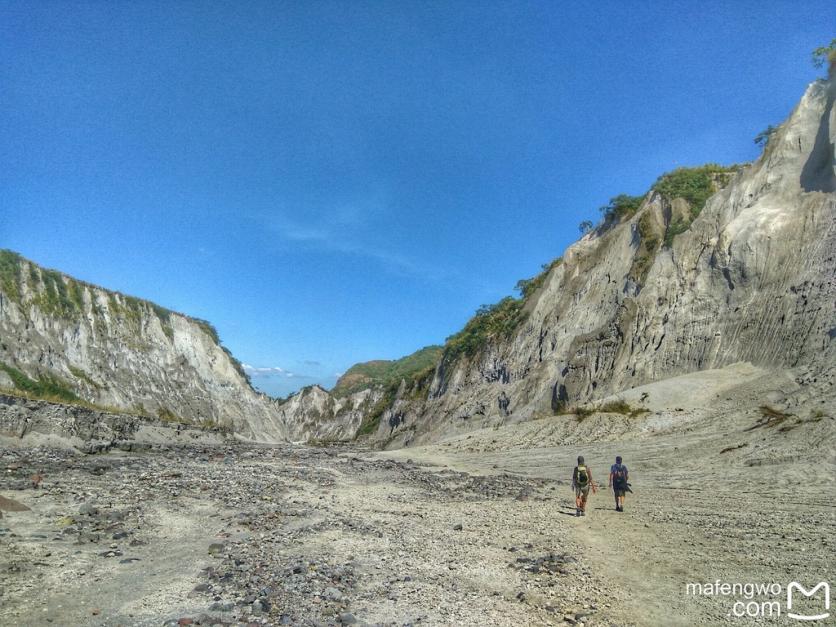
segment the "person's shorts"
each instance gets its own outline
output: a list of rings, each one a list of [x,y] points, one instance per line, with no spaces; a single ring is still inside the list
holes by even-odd
[[[590,487],[591,486],[587,485],[582,487],[580,486],[576,486],[576,497],[582,497],[586,498],[589,493]]]
[[[614,484],[613,487],[614,495],[617,497],[624,497],[626,493],[626,488],[624,485]]]

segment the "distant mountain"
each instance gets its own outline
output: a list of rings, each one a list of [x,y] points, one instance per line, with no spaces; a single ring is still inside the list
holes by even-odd
[[[442,354],[443,349],[439,346],[427,346],[410,355],[397,360],[378,360],[360,363],[353,366],[344,373],[331,391],[334,395],[343,396],[360,390],[366,387],[379,386],[388,386],[394,384],[399,384],[402,379],[408,379],[423,373],[434,370]]]

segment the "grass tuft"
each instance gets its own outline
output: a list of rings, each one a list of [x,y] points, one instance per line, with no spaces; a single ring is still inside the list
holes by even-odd
[[[9,250],[0,250],[0,289],[13,301],[19,304],[22,297],[21,287],[22,273],[22,264],[23,258],[19,255]]]
[[[69,366],[69,369],[76,378],[81,380],[88,384],[96,389],[102,389],[103,386],[95,381],[83,370],[74,366]]]
[[[444,349],[444,360],[454,360],[462,356],[473,356],[493,341],[509,338],[513,333],[527,318],[527,314],[523,308],[525,301],[508,296],[494,305],[484,305],[478,309],[474,317],[469,320],[461,331],[447,338]]]
[[[46,376],[39,379],[32,379],[18,369],[4,363],[0,362],[0,370],[4,371],[11,379],[16,389],[32,395],[37,398],[41,398],[45,400],[55,399],[67,402],[79,401],[80,399],[69,386],[66,382],[56,377],[50,377]]]
[[[665,247],[670,248],[675,236],[687,231],[696,217],[700,214],[709,198],[720,189],[726,186],[734,175],[741,169],[740,165],[723,166],[715,163],[710,163],[702,166],[689,168],[685,167],[678,168],[659,177],[651,188],[670,202],[678,198],[684,199],[688,203],[690,210],[689,216],[684,219],[676,219],[667,228],[663,241]]]

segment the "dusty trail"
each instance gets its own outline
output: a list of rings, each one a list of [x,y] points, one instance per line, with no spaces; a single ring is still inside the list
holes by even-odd
[[[515,625],[576,623],[605,624],[611,609],[603,598],[603,581],[586,562],[581,548],[567,536],[574,519],[554,512],[570,503],[553,481],[507,475],[473,476],[437,466],[422,468],[410,462],[379,459],[373,454],[354,449],[239,447],[222,449],[193,447],[162,449],[139,455],[82,456],[50,449],[0,449],[0,461],[6,470],[0,488],[4,495],[30,506],[32,511],[5,513],[0,528],[0,624],[154,625],[175,624],[183,618],[209,625],[283,624],[304,625],[351,624]],[[27,486],[24,478],[34,463],[44,468],[46,478],[38,491]]]
[[[580,555],[618,601],[609,615],[615,624],[664,625],[752,624],[760,620],[775,624],[795,624],[784,616],[767,620],[729,616],[738,597],[687,595],[687,584],[713,582],[803,582],[836,581],[832,557],[836,540],[836,490],[832,480],[836,458],[833,418],[799,423],[786,431],[750,429],[759,418],[758,411],[722,412],[720,425],[717,413],[681,410],[674,425],[657,428],[659,420],[652,416],[636,419],[628,427],[624,416],[601,416],[587,419],[593,424],[580,424],[572,417],[561,416],[465,434],[431,446],[384,453],[395,458],[411,457],[479,474],[510,473],[562,482],[556,503],[571,511],[569,482],[576,455],[583,454],[602,488],[591,500],[586,518],[554,516],[554,529],[579,547]],[[618,453],[630,467],[634,493],[628,496],[625,514],[615,512],[613,494],[606,489],[608,468]]]
[[[743,408],[737,407],[688,405],[633,418],[610,414],[587,417],[559,416],[472,432],[426,446],[383,453],[352,447],[157,446],[148,453],[87,456],[56,449],[0,448],[0,494],[31,507],[31,511],[4,511],[0,526],[0,625],[174,625],[183,618],[202,625],[657,625],[792,624],[785,616],[741,619],[728,616],[737,597],[687,594],[688,583],[836,583],[832,557],[836,540],[834,427],[830,415],[788,417],[766,427],[754,402]],[[576,519],[569,482],[576,455],[583,454],[602,488],[591,500],[588,516]],[[634,491],[624,513],[616,513],[606,485],[607,468],[618,453],[630,468]],[[33,490],[27,479],[36,467],[46,473],[41,488]]]

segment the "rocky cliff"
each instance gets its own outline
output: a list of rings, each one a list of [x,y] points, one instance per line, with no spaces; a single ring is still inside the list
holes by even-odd
[[[833,396],[836,353],[836,198],[834,81],[812,83],[789,118],[772,134],[762,156],[750,165],[729,168],[711,167],[677,171],[663,177],[640,202],[615,201],[604,222],[567,250],[545,273],[523,287],[522,299],[509,299],[479,314],[447,344],[425,399],[397,398],[383,414],[376,432],[377,439],[395,446],[428,440],[443,434],[532,417],[573,407],[657,380],[741,362],[793,373],[799,385],[808,387],[807,397]],[[701,185],[711,193],[707,199],[694,192]]]
[[[440,350],[432,346],[400,361],[358,364],[331,393],[314,385],[280,403],[256,392],[208,323],[50,271],[9,252],[0,253],[0,387],[37,390],[44,394],[151,413],[164,419],[232,426],[240,437],[265,441],[344,440],[360,435],[389,446],[409,445],[451,433],[575,408],[654,381],[742,362],[793,375],[799,403],[805,398],[833,398],[836,371],[836,195],[834,81],[812,83],[791,115],[771,136],[760,159],[744,166],[681,169],[663,176],[644,197],[614,197],[602,222],[521,287],[521,298],[508,298],[480,312]]]
[[[284,439],[288,429],[278,418],[272,401],[252,390],[239,364],[223,349],[211,324],[162,308],[152,303],[88,284],[56,271],[49,270],[8,251],[2,251],[0,292],[0,386],[71,402],[76,397],[101,406],[126,409],[176,422],[228,425],[247,438]]]
[[[278,402],[253,390],[240,364],[220,343],[217,333],[210,323],[168,310],[153,303],[111,291],[41,267],[10,251],[0,251],[0,387],[52,401],[85,404],[159,418],[170,423],[229,427],[241,438],[263,441],[303,440],[326,437],[351,437],[351,425],[333,424],[324,416],[306,421],[300,414],[289,418],[287,408],[281,409]],[[300,408],[302,399],[296,399],[289,407]]]

